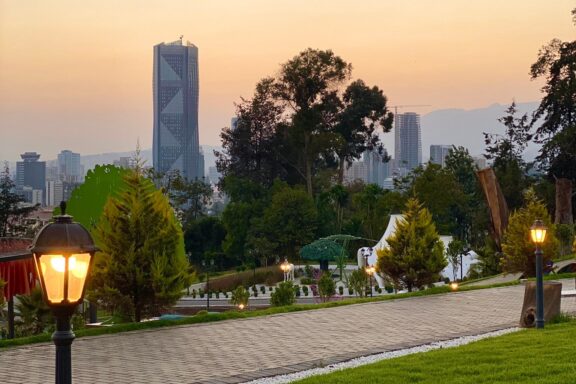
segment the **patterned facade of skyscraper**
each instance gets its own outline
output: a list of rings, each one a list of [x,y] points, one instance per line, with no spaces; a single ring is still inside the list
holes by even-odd
[[[153,101],[154,119],[153,142],[153,165],[156,170],[163,173],[178,170],[182,176],[189,180],[200,179],[204,176],[204,171],[201,161],[199,148],[198,117],[199,83],[198,60],[198,48],[189,42],[184,45],[181,40],[170,43],[162,43],[154,46],[153,85]]]

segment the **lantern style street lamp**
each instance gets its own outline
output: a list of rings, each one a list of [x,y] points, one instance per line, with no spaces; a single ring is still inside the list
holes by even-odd
[[[543,276],[543,252],[541,247],[545,240],[547,229],[541,220],[536,220],[530,229],[530,234],[532,242],[535,244],[536,268],[536,328],[544,328],[544,323]]]
[[[89,232],[80,224],[72,221],[72,217],[65,214],[66,205],[63,201],[60,207],[62,215],[54,217],[54,222],[43,227],[37,235],[31,248],[40,282],[44,300],[51,309],[56,320],[56,330],[51,337],[56,347],[56,384],[68,384],[72,383],[71,374],[71,345],[75,337],[71,329],[70,319],[78,304],[82,302],[85,293],[86,281],[92,265],[96,248]]]
[[[375,272],[375,267],[373,266],[366,266],[365,270],[369,276],[370,292],[370,296],[373,297],[372,280],[372,276]]]

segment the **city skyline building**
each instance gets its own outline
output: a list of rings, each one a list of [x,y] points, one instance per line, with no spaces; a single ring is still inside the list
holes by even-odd
[[[22,161],[18,161],[16,164],[16,189],[23,195],[27,202],[34,203],[42,203],[45,195],[46,165],[45,161],[38,161],[40,157],[40,154],[33,152],[26,152],[21,155]]]
[[[53,206],[59,206],[60,202],[64,200],[64,183],[59,180],[51,180],[46,182],[46,206],[52,207]]]
[[[189,180],[200,179],[204,176],[203,163],[199,146],[198,120],[199,84],[198,48],[188,41],[185,46],[181,39],[174,42],[154,45],[153,82],[153,165],[156,170],[162,173],[178,170],[183,177]]]
[[[83,179],[83,168],[80,161],[80,154],[73,152],[69,150],[62,150],[57,156],[59,179],[64,182],[75,183],[81,182]]]
[[[384,161],[388,156],[386,149],[384,149],[383,153],[379,154],[378,152],[368,150],[363,153],[363,161],[366,165],[367,178],[366,181],[367,184],[376,184],[382,187],[385,179],[389,177],[390,173],[390,161],[386,162]]]
[[[443,168],[445,165],[445,160],[448,155],[450,150],[452,149],[452,145],[430,145],[430,162],[436,164],[441,165]]]
[[[421,136],[420,115],[413,112],[408,112],[395,115],[395,124],[394,128],[395,138],[395,147],[394,158],[398,173],[402,174],[419,166],[422,162],[422,145]]]

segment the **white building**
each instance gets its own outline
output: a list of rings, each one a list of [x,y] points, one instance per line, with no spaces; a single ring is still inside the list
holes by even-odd
[[[64,187],[62,181],[46,181],[46,205],[50,207],[55,206],[59,206],[60,202],[64,200]]]

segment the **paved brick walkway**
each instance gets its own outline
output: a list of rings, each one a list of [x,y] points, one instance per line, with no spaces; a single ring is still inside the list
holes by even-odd
[[[357,305],[256,318],[186,326],[78,339],[73,343],[73,365],[74,381],[79,384],[98,383],[237,383],[260,377],[300,370],[350,359],[359,356],[504,328],[517,325],[521,310],[524,286],[509,287]],[[54,348],[50,343],[0,350],[0,383],[53,383]],[[563,299],[562,311],[576,311],[576,298]]]

